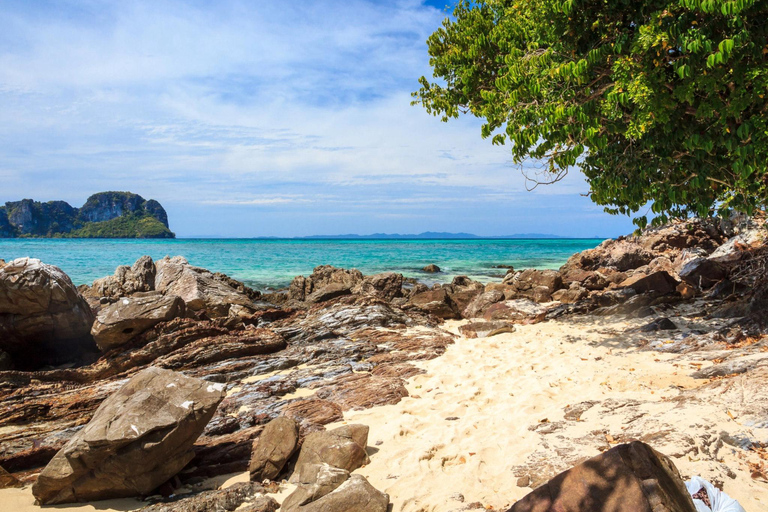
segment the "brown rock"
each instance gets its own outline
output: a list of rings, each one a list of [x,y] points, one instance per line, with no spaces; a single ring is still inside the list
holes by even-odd
[[[184,314],[184,301],[176,296],[154,293],[136,297],[124,297],[99,312],[93,325],[91,332],[99,348],[105,351],[124,344],[162,321],[167,321]]]
[[[493,304],[501,301],[505,298],[504,293],[498,290],[492,289],[479,294],[478,294],[463,311],[463,316],[466,318],[475,318],[482,315],[487,308]]]
[[[434,264],[430,264],[421,269],[423,272],[432,273],[437,273],[441,272],[441,268]]]
[[[351,475],[346,471],[334,468],[326,464],[310,464],[303,467],[299,481],[299,487],[290,495],[284,501],[281,508],[282,512],[386,512],[389,504],[389,496],[372,487],[362,475]]]
[[[637,274],[620,283],[621,287],[633,289],[636,293],[658,292],[662,294],[666,294],[674,292],[678,283],[667,271],[660,271],[649,275]]]
[[[459,327],[459,332],[468,338],[479,338],[490,337],[499,334],[506,333],[510,333],[515,331],[514,323],[512,322],[501,320],[495,321],[488,321],[470,322]]]
[[[398,273],[391,272],[387,272],[364,277],[365,278],[351,290],[353,293],[367,295],[377,297],[387,301],[390,301],[395,298],[402,296],[403,275]]]
[[[68,442],[42,471],[32,490],[38,502],[44,505],[125,497],[147,494],[176,474],[193,458],[192,446],[215,412],[216,408],[225,395],[223,385],[190,378],[178,373],[153,367],[138,373],[121,388],[101,404],[89,423]]]
[[[309,434],[304,441],[296,463],[296,470],[293,475],[292,481],[298,478],[304,465],[311,464],[325,464],[351,472],[369,462],[366,450],[369,427],[364,425],[355,424],[346,425],[330,431],[316,432]]]
[[[453,319],[459,317],[455,305],[451,299],[447,290],[442,288],[437,290],[432,290],[416,294],[410,297],[409,304],[424,312],[443,319]]]
[[[0,489],[8,488],[21,487],[22,483],[15,477],[9,473],[2,467],[0,465]]]
[[[296,450],[299,438],[299,427],[295,421],[285,416],[280,416],[267,424],[259,437],[254,444],[253,453],[249,468],[251,481],[261,482],[266,479],[273,480],[279,475],[286,463]]]
[[[305,298],[306,302],[313,303],[318,303],[327,301],[341,296],[348,295],[351,293],[349,286],[343,283],[331,283],[323,287],[314,291]]]
[[[297,276],[291,283],[288,294],[291,299],[299,301],[304,301],[313,292],[332,284],[342,285],[350,290],[363,281],[364,277],[360,271],[355,269],[350,270],[337,268],[329,265],[322,265],[315,268],[309,277]]]
[[[231,305],[235,304],[252,308],[254,303],[246,294],[238,291],[216,277],[210,271],[190,265],[183,257],[178,256],[171,258],[167,257],[156,262],[155,290],[167,295],[174,295],[180,297],[191,311],[205,310],[209,316],[227,316]]]
[[[676,291],[685,299],[690,299],[694,297],[696,293],[696,289],[688,283],[682,282],[676,286]]]
[[[727,277],[727,273],[723,267],[719,263],[703,257],[699,257],[688,261],[684,264],[679,272],[680,279],[701,289],[707,289],[714,285],[719,281]]]
[[[46,364],[59,364],[78,360],[84,353],[97,351],[90,333],[93,317],[89,305],[79,294],[67,275],[57,267],[45,264],[36,259],[21,258],[10,262],[0,269],[0,349],[8,353],[12,359],[15,367],[21,369],[36,369]]]
[[[617,446],[573,468],[558,475],[514,504],[507,512],[695,512],[695,507],[677,470],[671,460],[645,444],[638,441]]]

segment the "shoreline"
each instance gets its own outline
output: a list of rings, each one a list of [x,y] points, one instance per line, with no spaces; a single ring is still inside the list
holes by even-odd
[[[85,320],[101,352],[52,370],[39,350],[40,362],[22,361],[35,371],[0,371],[0,464],[28,486],[51,457],[89,420],[99,404],[139,371],[153,365],[224,386],[226,394],[192,449],[194,460],[178,473],[172,488],[190,489],[192,501],[201,491],[243,481],[254,443],[258,444],[264,425],[277,416],[287,416],[299,425],[301,436],[355,422],[369,426],[369,464],[353,472],[389,496],[396,512],[471,510],[478,507],[502,510],[559,473],[621,443],[640,439],[671,458],[685,477],[700,476],[717,484],[749,510],[768,504],[768,478],[764,474],[768,436],[768,336],[749,320],[747,294],[712,296],[715,283],[691,285],[689,270],[716,265],[710,258],[728,258],[763,247],[764,236],[743,235],[739,243],[679,224],[650,238],[613,240],[572,256],[560,270],[510,271],[502,282],[484,284],[463,276],[430,288],[391,272],[366,276],[357,270],[320,266],[307,277],[297,276],[285,294],[262,294],[229,277],[191,266],[184,258],[143,259],[75,292],[62,271],[28,259],[0,264],[0,281],[23,272],[45,274],[66,289],[75,320]],[[24,510],[36,510],[28,488],[0,490],[0,496]],[[133,510],[148,503],[134,500],[95,504],[115,510]],[[168,316],[149,320],[133,303],[168,309]],[[683,234],[696,251],[669,246]],[[286,497],[294,487],[282,485],[278,498]],[[78,505],[56,507],[78,511]],[[697,274],[698,284],[710,274]]]

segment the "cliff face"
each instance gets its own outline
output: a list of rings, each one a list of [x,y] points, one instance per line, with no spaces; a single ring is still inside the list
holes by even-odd
[[[139,195],[128,192],[104,192],[91,195],[82,208],[74,208],[64,201],[52,201],[43,203],[27,199],[8,203],[0,207],[0,238],[27,237],[161,238],[172,238],[176,236],[169,230],[167,214],[158,201],[145,199]]]

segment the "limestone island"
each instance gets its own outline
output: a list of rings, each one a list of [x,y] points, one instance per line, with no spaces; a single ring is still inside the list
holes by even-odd
[[[170,230],[166,211],[158,201],[152,199],[146,200],[139,195],[129,192],[120,192],[108,191],[91,195],[81,208],[75,208],[64,201],[39,202],[29,199],[5,203],[5,206],[0,206],[0,238],[175,238],[175,234]]]

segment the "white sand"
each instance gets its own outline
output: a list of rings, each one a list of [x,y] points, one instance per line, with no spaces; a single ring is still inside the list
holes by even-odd
[[[730,417],[727,410],[713,403],[690,404],[668,400],[705,383],[687,376],[700,364],[705,366],[711,363],[677,355],[638,350],[622,332],[631,324],[624,321],[586,317],[571,321],[557,321],[518,327],[517,332],[479,339],[459,338],[442,357],[418,364],[427,372],[408,380],[410,396],[396,405],[345,413],[345,423],[362,423],[370,426],[371,464],[359,470],[377,488],[389,494],[396,512],[447,512],[477,501],[489,509],[502,510],[532,490],[518,485],[517,472],[529,462],[535,467],[550,463],[567,468],[571,459],[592,456],[624,437],[661,436],[647,442],[672,458],[684,477],[696,475],[724,481],[724,489],[749,512],[768,510],[768,484],[749,478],[744,451],[724,445],[714,458],[702,454],[712,448],[706,439],[723,431],[767,439],[766,429],[749,429]],[[0,510],[27,512],[40,509],[34,506],[29,488],[0,490]],[[563,421],[565,406],[589,400],[603,402],[609,398],[622,405],[612,411],[596,405],[583,414],[580,421]],[[94,505],[61,505],[65,510],[134,510],[143,504],[134,500],[115,500]],[[685,435],[696,440],[699,453],[680,441]],[[528,428],[553,427],[563,424],[548,435]],[[735,478],[726,477],[723,463],[735,472]],[[276,497],[279,501],[292,490],[288,487]],[[445,327],[454,331],[460,325],[454,321]],[[227,483],[247,479],[246,472]],[[625,405],[626,400],[637,400],[637,405]]]

